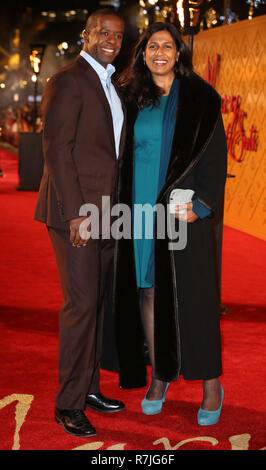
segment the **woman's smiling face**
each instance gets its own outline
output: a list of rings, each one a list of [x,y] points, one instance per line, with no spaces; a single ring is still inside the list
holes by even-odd
[[[161,30],[153,34],[147,43],[146,48],[144,54],[145,61],[147,66],[151,72],[152,76],[156,75],[165,76],[174,74],[174,67],[179,56],[179,52],[177,49],[176,44],[174,40],[169,32],[165,30]]]

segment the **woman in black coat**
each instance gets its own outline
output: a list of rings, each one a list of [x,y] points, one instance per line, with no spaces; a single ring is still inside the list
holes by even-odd
[[[120,167],[118,191],[118,203],[132,207],[141,200],[151,204],[155,203],[166,211],[155,216],[153,229],[154,239],[150,245],[138,244],[134,238],[136,221],[133,209],[133,236],[117,240],[115,266],[114,307],[119,366],[119,379],[121,388],[133,388],[145,386],[147,382],[144,345],[146,336],[152,367],[152,381],[142,404],[144,414],[155,414],[161,411],[169,382],[177,380],[181,373],[186,380],[203,379],[203,399],[198,414],[198,424],[214,424],[219,420],[223,398],[223,391],[219,378],[222,372],[220,327],[219,322],[219,299],[211,220],[214,214],[222,205],[226,176],[227,156],[226,141],[220,109],[220,97],[213,88],[193,72],[190,53],[173,24],[155,23],[146,30],[135,49],[132,62],[120,79],[127,106],[127,141]],[[168,212],[173,189],[192,190],[192,201],[176,207],[174,217]],[[139,163],[148,163],[150,158],[150,177],[141,176]],[[156,198],[145,201],[145,191],[152,187]],[[149,260],[143,276],[143,266],[138,259],[144,254]],[[164,225],[171,228],[164,237],[156,235]],[[179,235],[179,243],[172,243],[173,228]],[[152,140],[152,126],[155,140],[160,136],[158,147]]]

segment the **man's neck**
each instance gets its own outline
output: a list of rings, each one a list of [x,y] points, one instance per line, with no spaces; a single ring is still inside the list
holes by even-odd
[[[94,56],[85,49],[82,49],[83,51],[84,52],[94,60],[101,66],[106,69],[108,65],[111,65],[109,64],[103,64],[98,61]]]

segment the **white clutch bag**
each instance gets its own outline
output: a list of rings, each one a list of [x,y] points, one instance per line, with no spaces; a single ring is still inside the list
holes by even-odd
[[[180,213],[185,213],[185,210],[177,211],[175,210],[175,206],[185,204],[192,201],[192,198],[194,194],[194,191],[189,189],[175,189],[171,192],[170,197],[170,212],[171,214]]]

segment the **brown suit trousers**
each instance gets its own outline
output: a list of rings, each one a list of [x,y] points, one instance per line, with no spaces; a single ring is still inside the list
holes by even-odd
[[[63,409],[83,409],[87,393],[99,393],[99,365],[102,349],[102,339],[105,303],[105,295],[112,270],[113,250],[113,240],[89,240],[87,246],[78,248],[74,247],[69,243],[69,232],[48,228],[49,235],[54,249],[64,301],[60,311],[59,324],[59,377],[60,389],[56,398],[56,407]]]

